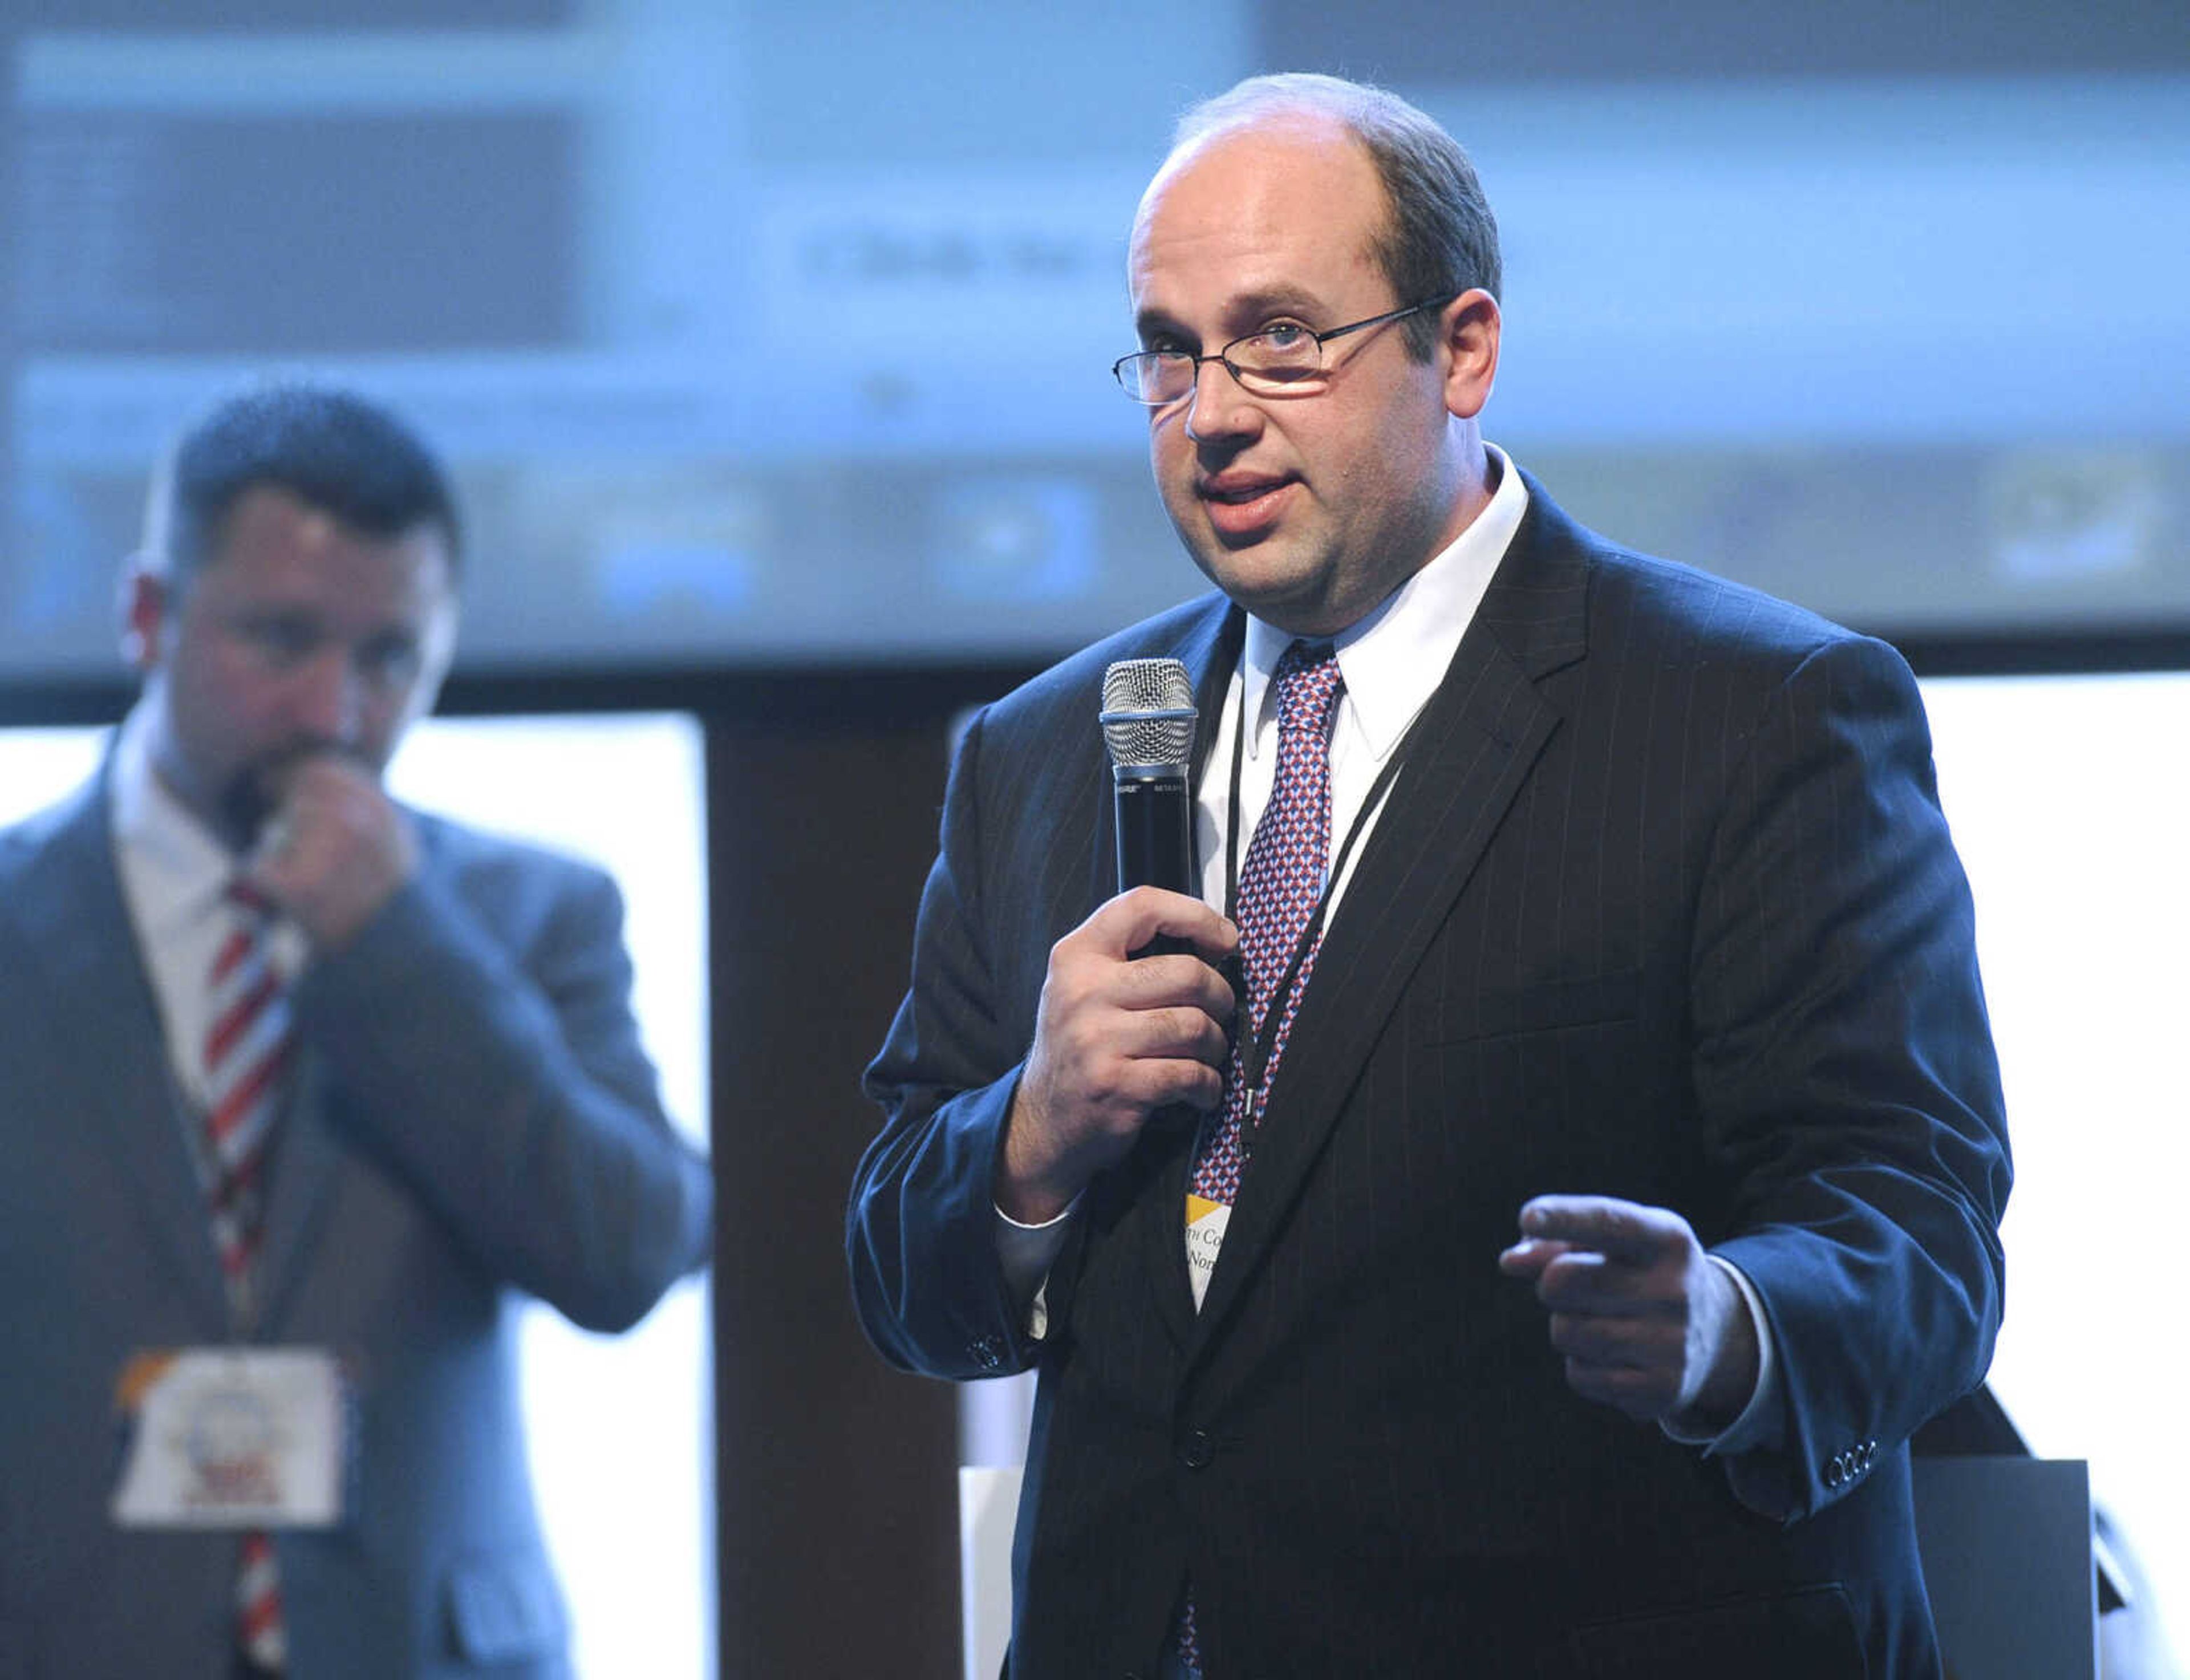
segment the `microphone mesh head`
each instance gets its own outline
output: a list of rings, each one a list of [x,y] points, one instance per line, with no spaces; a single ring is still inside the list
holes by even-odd
[[[1196,718],[1194,697],[1189,673],[1181,660],[1166,657],[1115,661],[1106,668],[1103,684],[1100,722],[1113,765],[1185,765],[1191,761]]]

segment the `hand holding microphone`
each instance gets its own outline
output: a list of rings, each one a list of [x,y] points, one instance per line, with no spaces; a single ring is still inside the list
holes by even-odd
[[[1106,672],[1101,720],[1112,760],[1121,891],[1052,948],[1034,1039],[1007,1126],[997,1181],[997,1206],[1021,1223],[1041,1223],[1064,1210],[1094,1174],[1124,1157],[1152,1112],[1177,1103],[1206,1110],[1221,1098],[1234,993],[1217,968],[1237,949],[1237,928],[1193,894],[1190,766],[1194,718],[1191,684],[1177,660],[1120,661]]]

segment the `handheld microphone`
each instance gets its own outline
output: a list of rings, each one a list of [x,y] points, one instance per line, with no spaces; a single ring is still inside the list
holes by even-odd
[[[1120,661],[1109,665],[1104,673],[1099,720],[1112,765],[1119,891],[1149,884],[1196,897],[1192,837],[1191,761],[1197,715],[1190,678],[1182,661],[1168,657]],[[1160,938],[1146,949],[1150,952],[1188,948]]]

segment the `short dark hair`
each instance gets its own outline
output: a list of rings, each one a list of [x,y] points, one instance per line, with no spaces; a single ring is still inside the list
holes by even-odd
[[[347,389],[306,381],[261,383],[219,400],[182,434],[156,469],[148,498],[145,543],[145,561],[184,585],[213,555],[224,522],[240,497],[254,487],[277,486],[371,538],[395,539],[424,525],[436,525],[445,536],[451,568],[460,557],[461,528],[453,495],[440,464],[418,435],[389,411]]]
[[[1186,111],[1175,131],[1173,150],[1267,116],[1301,113],[1330,116],[1352,133],[1366,150],[1385,190],[1389,224],[1372,242],[1372,253],[1401,307],[1479,287],[1501,298],[1502,269],[1496,222],[1467,153],[1440,125],[1410,103],[1381,88],[1316,73],[1282,73],[1251,77]],[[1436,340],[1437,320],[1426,313],[1405,322],[1407,346],[1416,360],[1427,360]]]

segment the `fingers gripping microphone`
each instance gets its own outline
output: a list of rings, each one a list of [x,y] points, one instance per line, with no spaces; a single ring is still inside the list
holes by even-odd
[[[1183,662],[1172,657],[1115,661],[1105,669],[1099,718],[1113,769],[1120,892],[1146,884],[1198,896],[1193,860],[1191,763],[1197,715],[1191,682]]]

